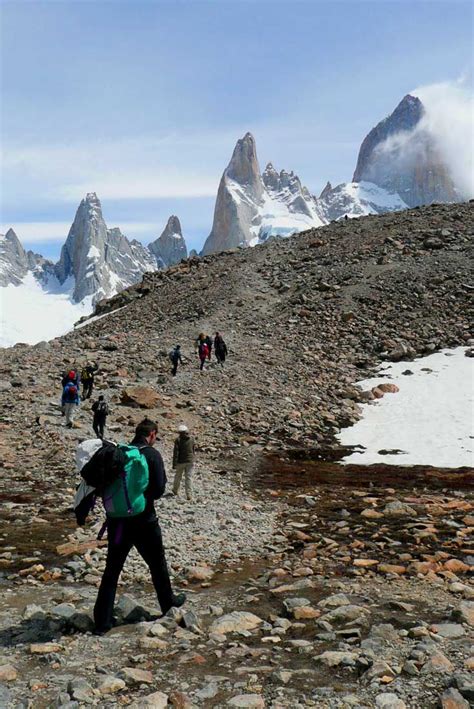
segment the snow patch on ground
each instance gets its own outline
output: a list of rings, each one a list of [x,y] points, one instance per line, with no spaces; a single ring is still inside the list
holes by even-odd
[[[73,329],[74,323],[85,315],[89,315],[92,311],[92,296],[88,296],[79,303],[72,302],[71,295],[74,288],[74,279],[69,279],[61,286],[55,278],[50,278],[46,284],[42,285],[34,276],[32,272],[28,272],[20,285],[16,286],[12,284],[0,289],[0,347],[6,347],[11,346],[18,342],[33,344],[45,340],[49,340],[64,334]]]
[[[388,380],[398,386],[400,390],[397,394],[386,394],[382,399],[363,405],[363,418],[353,426],[342,430],[338,437],[342,445],[363,445],[366,450],[361,453],[354,453],[344,459],[344,463],[370,464],[377,463],[388,463],[398,465],[427,465],[450,468],[466,466],[474,467],[474,358],[465,357],[465,348],[460,347],[453,350],[445,350],[414,361],[386,364],[381,369],[382,376],[358,382],[364,391]],[[402,454],[382,455],[377,451],[401,449]],[[413,371],[413,375],[402,375],[405,370]]]

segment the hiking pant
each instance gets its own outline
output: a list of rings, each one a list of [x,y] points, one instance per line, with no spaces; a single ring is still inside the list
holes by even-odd
[[[93,422],[93,428],[97,438],[103,439],[104,435],[104,430],[106,418],[98,418],[94,417]]]
[[[224,351],[221,351],[216,349],[215,351],[215,355],[218,363],[219,363],[222,365],[224,364],[226,356]]]
[[[192,499],[192,481],[193,463],[184,463],[182,464],[177,464],[175,467],[175,475],[173,487],[173,491],[176,496],[178,494],[183,474],[184,472],[185,478],[185,487],[187,499],[190,500]]]
[[[173,596],[162,538],[161,531],[158,521],[155,517],[147,520],[133,519],[107,519],[108,546],[106,564],[100,585],[94,609],[94,617],[96,629],[100,631],[107,631],[113,626],[113,609],[119,577],[127,557],[133,546],[137,549],[149,568],[152,580],[163,615],[171,608],[173,601]]]
[[[205,356],[204,358],[200,358],[200,368],[201,372],[203,370],[206,359]]]
[[[66,425],[72,424],[73,422],[74,417],[77,404],[67,402],[64,406],[64,411],[66,419]]]
[[[173,361],[172,372],[172,376],[176,376],[178,365],[178,361],[174,362]]]
[[[90,398],[91,394],[92,394],[94,381],[93,379],[83,380],[83,399],[85,399]]]

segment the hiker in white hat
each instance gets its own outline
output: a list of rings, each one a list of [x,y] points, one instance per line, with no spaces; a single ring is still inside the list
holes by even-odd
[[[178,428],[179,435],[175,440],[173,454],[173,469],[175,473],[173,488],[174,495],[178,495],[183,472],[185,476],[185,490],[188,501],[192,501],[193,494],[192,487],[192,478],[195,450],[194,439],[189,433],[188,427],[182,423]]]

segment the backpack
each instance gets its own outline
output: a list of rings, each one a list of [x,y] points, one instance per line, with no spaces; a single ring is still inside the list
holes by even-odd
[[[179,358],[179,353],[175,350],[177,349],[174,349],[169,352],[169,357],[170,361],[174,364]]]
[[[88,463],[83,467],[81,474],[88,485],[95,488],[102,497],[107,516],[113,518],[124,518],[136,516],[145,510],[146,502],[144,493],[148,485],[149,479],[148,463],[142,452],[137,446],[127,445],[116,445],[106,441],[100,450],[96,452]]]
[[[78,526],[83,526],[86,522],[88,515],[93,508],[95,504],[97,493],[94,487],[87,485],[86,481],[83,479],[77,488],[73,504],[74,511]],[[102,446],[102,442],[97,439],[89,439],[79,444],[76,453],[76,468],[80,473],[85,465]]]
[[[78,391],[77,386],[71,383],[65,386],[65,397],[68,402],[74,402],[77,398]]]
[[[107,403],[104,401],[99,401],[101,402],[97,402],[97,405],[94,410],[95,413],[103,417],[107,416],[109,412]]]
[[[84,381],[86,381],[92,378],[92,375],[90,371],[86,368],[84,368],[81,373],[81,379]]]

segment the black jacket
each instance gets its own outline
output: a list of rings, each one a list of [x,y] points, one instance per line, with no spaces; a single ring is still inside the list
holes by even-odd
[[[146,505],[144,512],[139,515],[140,520],[157,518],[154,506],[154,500],[159,499],[164,494],[167,481],[164,464],[160,452],[148,444],[144,437],[135,437],[130,444],[141,448],[140,449],[147,461],[149,470],[149,484],[145,491]]]

